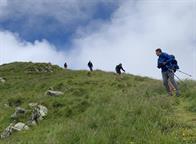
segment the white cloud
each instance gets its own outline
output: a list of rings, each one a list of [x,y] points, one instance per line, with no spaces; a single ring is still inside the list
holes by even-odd
[[[70,56],[71,58],[77,55],[77,59],[73,63],[74,67],[84,68],[86,62],[90,59],[94,62],[96,67],[107,70],[114,70],[115,65],[121,62],[124,64],[126,69],[131,73],[153,77],[157,78],[161,78],[160,73],[156,66],[157,57],[155,56],[154,51],[157,47],[161,47],[166,52],[176,55],[180,65],[181,69],[192,74],[194,73],[193,49],[195,48],[195,37],[196,33],[195,28],[195,22],[196,10],[194,6],[196,0],[192,1],[160,0],[152,1],[154,0],[139,0],[135,2],[129,0],[122,3],[119,9],[114,13],[111,23],[101,24],[100,29],[84,35],[85,31],[82,33],[82,37],[75,39],[75,44],[72,49],[74,49]],[[196,79],[196,74],[194,74],[194,75]]]
[[[55,47],[45,40],[40,41],[36,41],[33,43],[31,43],[21,40],[18,35],[7,31],[0,31],[0,64],[7,63],[15,61],[23,61],[42,62],[51,62],[55,64],[62,65],[65,59],[65,56],[63,52],[58,52],[55,48]]]

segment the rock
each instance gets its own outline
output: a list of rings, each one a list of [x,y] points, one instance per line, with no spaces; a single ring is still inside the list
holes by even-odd
[[[30,66],[26,68],[25,72],[30,73],[51,73],[55,70],[52,70],[56,68],[53,66],[51,66],[53,65],[49,63],[47,64],[41,63],[37,64],[39,63],[31,65]]]
[[[37,103],[29,103],[30,108],[31,107],[35,107],[33,108],[36,109],[38,112],[39,110],[39,112],[41,116],[41,117],[45,117],[47,115],[48,111],[48,110],[45,106],[41,105],[40,105]],[[38,109],[35,108],[36,106],[37,108]]]
[[[24,108],[18,107],[17,107],[14,113],[14,114],[11,115],[11,118],[16,119],[20,116],[25,114],[27,112]]]
[[[19,107],[16,108],[16,113],[23,114],[27,113],[25,112],[27,111],[23,108]]]
[[[41,105],[38,105],[41,118],[42,117],[43,117],[47,116],[48,110],[45,106]]]
[[[3,131],[1,135],[1,139],[7,138],[8,137],[15,131],[29,130],[29,127],[25,124],[21,122],[16,123],[15,121],[13,122]]]
[[[32,114],[31,117],[27,123],[27,124],[20,122],[16,123],[16,120],[13,121],[15,122],[13,122],[1,133],[0,138],[3,139],[8,137],[15,131],[29,130],[29,126],[27,125],[34,125],[39,124],[37,123],[45,118],[43,117],[46,117],[48,113],[48,111],[47,107],[44,106],[37,103],[29,103],[29,106],[33,108]],[[17,107],[14,114],[10,117],[14,118],[18,118],[22,113],[22,115],[26,113],[28,111],[23,108],[19,107]]]
[[[41,105],[36,105],[38,106],[34,107],[30,120],[28,122],[29,125],[34,125],[38,123],[39,121],[43,120],[46,115],[47,117],[48,110],[45,106]]]
[[[5,83],[6,81],[4,78],[0,77],[0,81],[1,83]]]
[[[1,135],[1,139],[7,138],[8,137],[12,134],[13,130],[13,126],[15,125],[15,122],[12,123],[3,131]]]
[[[48,96],[59,96],[65,94],[63,92],[59,91],[48,90],[46,93]]]
[[[29,121],[28,124],[32,126],[36,126],[37,124],[37,123],[34,119],[33,121]]]
[[[39,104],[37,103],[29,103],[29,105],[32,109],[32,107],[35,107]]]
[[[21,122],[19,122],[13,126],[12,129],[17,131],[28,130],[29,130],[29,127],[25,124]]]

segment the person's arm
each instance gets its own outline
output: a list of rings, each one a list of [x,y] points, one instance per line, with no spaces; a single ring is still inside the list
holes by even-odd
[[[125,72],[125,69],[124,71],[123,67],[120,68]]]
[[[159,69],[163,67],[164,66],[162,62],[160,62],[160,57],[157,62],[157,68],[159,68]]]
[[[157,67],[159,68],[159,69],[163,67],[165,65],[162,63],[158,63]]]

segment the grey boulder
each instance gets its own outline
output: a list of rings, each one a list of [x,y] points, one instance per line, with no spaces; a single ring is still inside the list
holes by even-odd
[[[13,130],[20,131],[25,130],[29,130],[29,127],[25,124],[21,122],[19,122],[15,124],[12,128]]]
[[[48,90],[46,93],[48,96],[60,96],[64,94],[63,92],[59,91]]]
[[[44,119],[45,116],[46,118],[48,111],[48,110],[45,106],[41,105],[38,105],[34,107],[33,110],[30,120],[28,122],[29,125],[35,125],[40,121]]]
[[[1,139],[7,138],[8,137],[15,131],[29,130],[29,127],[25,124],[21,122],[16,123],[15,121],[11,123],[1,134]]]
[[[14,129],[12,129],[15,124],[14,122],[10,124],[1,134],[1,139],[7,138],[8,137],[12,134],[13,130]]]
[[[23,115],[27,112],[24,108],[19,107],[18,106],[15,110],[14,114],[11,115],[11,118],[15,119]]]
[[[6,81],[4,78],[0,77],[0,81],[1,83],[5,83]]]

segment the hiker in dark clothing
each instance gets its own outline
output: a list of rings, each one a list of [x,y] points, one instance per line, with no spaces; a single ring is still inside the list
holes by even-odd
[[[163,82],[164,86],[165,86],[169,96],[172,96],[172,92],[169,86],[169,82],[173,85],[176,91],[176,96],[179,96],[179,91],[178,86],[176,82],[174,76],[175,76],[174,72],[175,73],[173,61],[174,61],[174,57],[171,55],[166,54],[168,53],[161,52],[163,51],[159,48],[157,49],[156,50],[156,54],[159,58],[158,59],[158,65],[157,67],[162,70],[162,74]]]
[[[67,69],[67,63],[65,61],[64,66],[64,68]]]
[[[89,66],[90,71],[93,71],[93,64],[90,60],[88,63],[88,68]]]
[[[116,66],[116,73],[120,75],[121,75],[121,70],[125,72],[125,71],[122,66],[122,64],[120,64]]]

